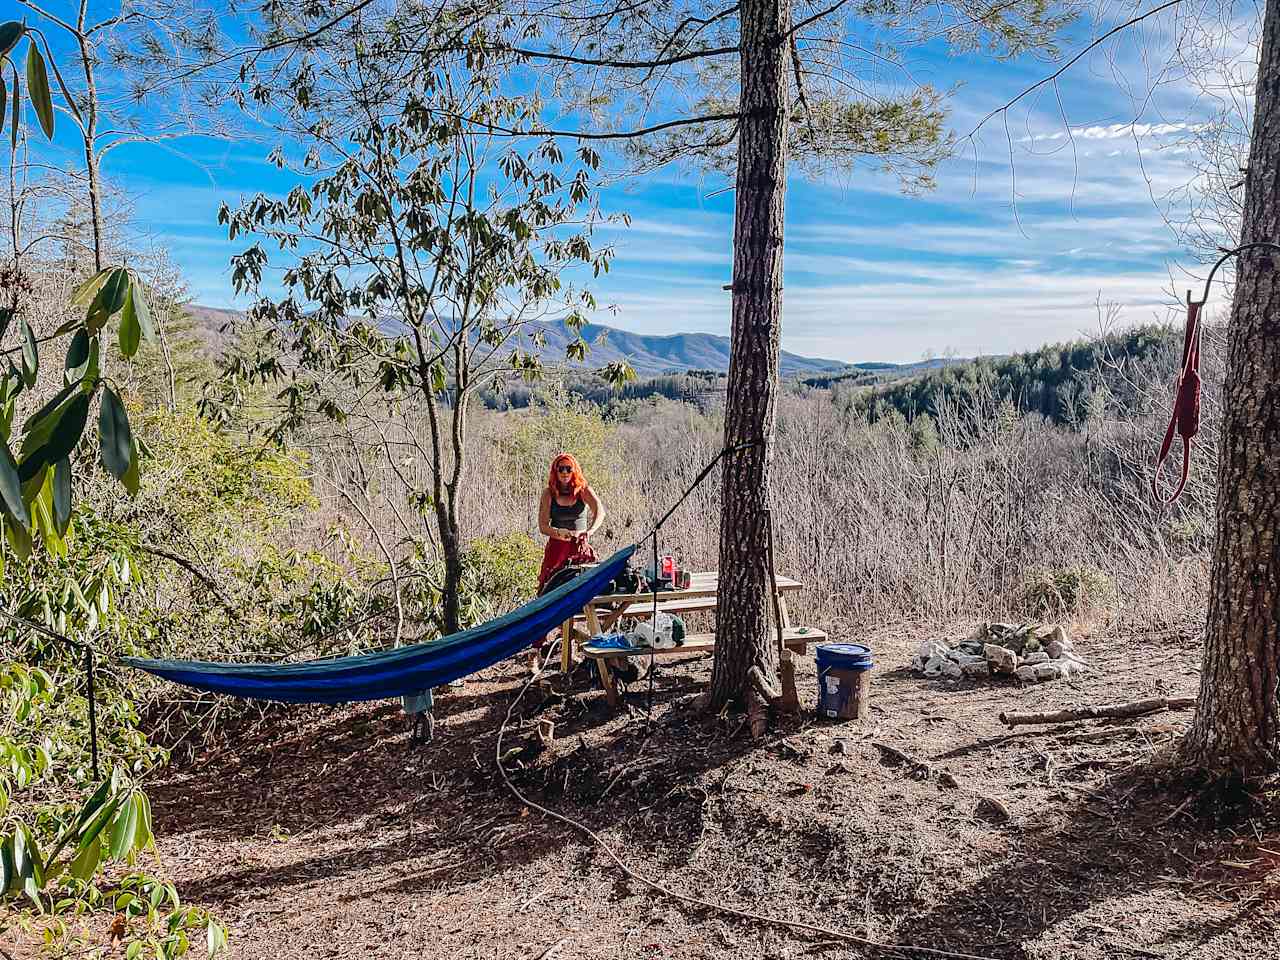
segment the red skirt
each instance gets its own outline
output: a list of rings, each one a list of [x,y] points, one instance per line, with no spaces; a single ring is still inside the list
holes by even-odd
[[[544,555],[538,579],[538,593],[541,594],[544,586],[548,579],[578,553],[578,546],[575,542],[556,539],[549,539],[544,550]]]
[[[599,562],[599,558],[589,544],[575,540],[568,541],[549,539],[545,547],[543,561],[538,580],[538,595],[541,595],[546,585],[555,573],[566,566],[594,564]]]

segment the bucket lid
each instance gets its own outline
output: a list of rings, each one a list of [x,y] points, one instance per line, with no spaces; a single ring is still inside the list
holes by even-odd
[[[824,654],[828,656],[858,658],[867,658],[871,656],[871,650],[867,645],[847,642],[831,642],[816,645],[815,649],[819,655]]]

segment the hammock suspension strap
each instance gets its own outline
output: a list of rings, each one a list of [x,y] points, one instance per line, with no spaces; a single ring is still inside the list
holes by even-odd
[[[1152,494],[1159,499],[1157,485],[1161,468],[1171,452],[1175,434],[1182,440],[1183,454],[1180,479],[1171,496],[1162,501],[1164,506],[1170,506],[1180,498],[1188,481],[1192,442],[1200,428],[1202,381],[1199,371],[1201,352],[1201,311],[1207,301],[1213,277],[1226,260],[1250,250],[1264,248],[1280,253],[1280,243],[1259,241],[1241,245],[1233,249],[1221,248],[1223,255],[1212,267],[1206,279],[1200,301],[1193,301],[1188,291],[1182,359],[1174,389],[1174,400],[1170,418],[1156,461],[1151,481]]]

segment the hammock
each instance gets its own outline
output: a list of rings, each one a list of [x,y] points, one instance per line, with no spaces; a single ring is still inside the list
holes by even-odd
[[[330,704],[411,696],[476,672],[520,652],[577,613],[611,581],[623,571],[636,546],[619,551],[593,569],[502,617],[438,640],[367,654],[286,664],[261,664],[122,658],[123,663],[177,683],[200,690],[245,698],[296,703]]]

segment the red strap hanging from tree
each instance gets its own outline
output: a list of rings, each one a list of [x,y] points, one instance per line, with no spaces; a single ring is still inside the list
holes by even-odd
[[[1200,426],[1201,379],[1199,373],[1201,334],[1200,312],[1208,297],[1214,275],[1226,260],[1250,250],[1265,249],[1280,254],[1280,244],[1272,241],[1254,241],[1231,249],[1219,248],[1224,254],[1211,269],[1205,282],[1203,295],[1199,302],[1192,302],[1188,293],[1182,364],[1175,388],[1174,406],[1152,477],[1152,492],[1158,497],[1157,485],[1160,470],[1171,451],[1175,431],[1183,440],[1183,461],[1180,481],[1172,495],[1163,505],[1171,505],[1180,497],[1188,480],[1191,443]]]
[[[1164,505],[1171,505],[1180,497],[1188,480],[1192,441],[1199,429],[1200,422],[1201,378],[1199,374],[1201,332],[1199,319],[1203,302],[1193,302],[1188,299],[1181,368],[1175,388],[1174,404],[1169,423],[1159,452],[1152,478],[1152,492],[1158,497],[1157,485],[1161,467],[1170,454],[1176,432],[1182,439],[1183,451],[1181,476],[1177,487]]]

